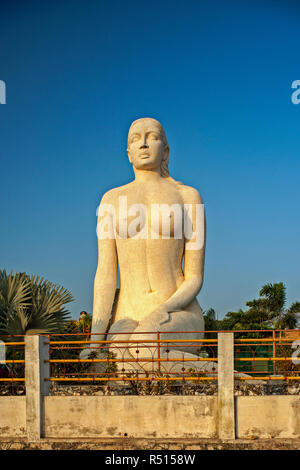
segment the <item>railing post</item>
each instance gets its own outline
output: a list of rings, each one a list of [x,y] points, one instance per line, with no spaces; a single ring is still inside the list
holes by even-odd
[[[220,439],[235,439],[235,417],[234,394],[234,333],[218,333],[218,433]]]
[[[44,361],[49,359],[49,346],[44,344],[49,339],[45,336],[33,335],[25,336],[25,373],[26,395],[26,429],[28,441],[35,441],[43,437],[44,429],[44,396],[49,395],[50,383],[43,380],[49,376],[49,363],[45,363]]]
[[[158,364],[158,368],[159,374],[161,370],[160,357],[160,334],[158,330],[157,332],[157,354]]]
[[[276,356],[276,344],[275,340],[276,340],[275,330],[272,331],[272,335],[273,343],[272,341],[273,347],[273,358],[277,357]],[[276,373],[276,363],[273,359],[273,375],[277,374]]]

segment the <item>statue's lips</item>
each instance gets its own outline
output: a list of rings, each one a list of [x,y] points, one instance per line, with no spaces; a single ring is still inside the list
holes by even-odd
[[[150,157],[150,154],[146,153],[144,153],[140,155],[141,160],[142,159],[146,159]]]

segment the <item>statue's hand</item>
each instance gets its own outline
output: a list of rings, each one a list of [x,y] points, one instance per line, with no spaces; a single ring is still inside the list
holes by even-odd
[[[155,325],[161,325],[166,323],[170,321],[172,316],[169,314],[175,310],[171,309],[173,310],[168,309],[167,305],[165,304],[161,304],[154,310],[150,313],[149,318]]]

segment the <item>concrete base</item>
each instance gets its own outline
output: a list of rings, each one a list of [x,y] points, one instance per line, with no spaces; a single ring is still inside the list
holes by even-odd
[[[210,450],[300,450],[300,439],[288,439],[248,440],[244,439],[228,440],[224,441],[215,439],[130,439],[126,438],[118,439],[64,439],[51,439],[42,439],[38,442],[33,442],[29,443],[24,439],[4,440],[0,440],[0,450],[108,450],[120,451],[125,450],[148,450],[152,451],[169,450],[183,450],[187,451]]]

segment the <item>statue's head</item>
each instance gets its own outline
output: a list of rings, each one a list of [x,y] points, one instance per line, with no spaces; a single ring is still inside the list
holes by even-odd
[[[168,177],[169,175],[168,167],[169,155],[169,147],[162,125],[157,120],[150,118],[140,118],[132,123],[129,130],[128,137],[127,153],[130,161],[136,169],[152,170],[159,168],[162,177]]]

